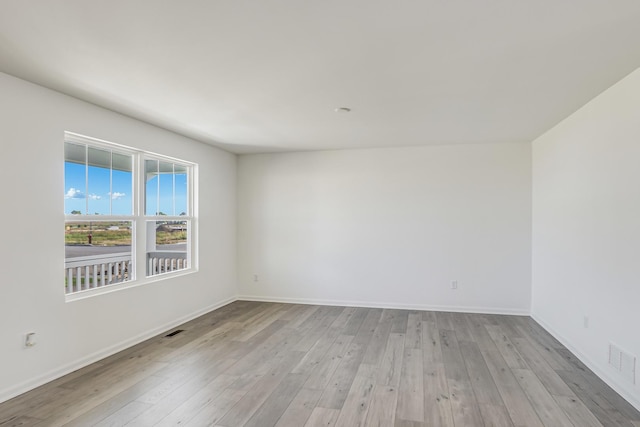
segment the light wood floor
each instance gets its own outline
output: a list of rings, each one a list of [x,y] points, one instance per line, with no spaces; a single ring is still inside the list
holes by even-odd
[[[523,317],[247,302],[238,301],[181,326],[184,331],[171,337],[159,336],[64,377],[0,405],[0,425],[75,426],[259,426],[524,426],[575,427],[606,426],[640,427],[640,413],[608,387],[529,317]]]

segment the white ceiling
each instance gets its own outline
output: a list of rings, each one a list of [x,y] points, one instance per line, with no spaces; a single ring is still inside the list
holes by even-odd
[[[439,144],[531,141],[640,65],[640,1],[629,0],[224,0],[0,0],[0,70],[237,153],[321,149]],[[334,113],[335,107],[352,107],[352,113]]]

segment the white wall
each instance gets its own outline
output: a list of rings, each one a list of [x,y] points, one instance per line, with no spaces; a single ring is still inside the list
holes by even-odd
[[[630,401],[640,409],[640,388],[624,380],[608,364],[608,343],[613,342],[636,356],[640,354],[640,69],[609,89],[541,137],[533,143],[533,316]],[[589,316],[589,328],[583,326],[584,316]]]
[[[238,164],[238,287],[242,298],[288,301],[312,301],[321,303],[528,314],[530,306],[531,218],[531,169],[530,144],[487,144],[336,151],[239,156]],[[449,284],[458,279],[460,289],[452,291]]]
[[[234,155],[0,73],[0,123],[2,206],[0,213],[2,234],[0,320],[0,401],[70,370],[174,325],[227,301],[235,296],[235,199],[236,159]],[[200,181],[199,205],[200,223],[200,270],[196,273],[77,301],[66,303],[63,288],[64,245],[63,186],[63,131],[71,131],[199,163]],[[24,333],[35,330],[39,343],[31,349],[23,348]]]

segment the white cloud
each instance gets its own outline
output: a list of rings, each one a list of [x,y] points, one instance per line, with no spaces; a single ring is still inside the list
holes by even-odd
[[[126,195],[125,193],[115,192],[113,193],[107,193],[110,194],[112,199],[115,200],[119,199],[125,196]]]
[[[65,194],[65,198],[72,199],[83,199],[88,198],[92,200],[100,200],[101,196],[93,194],[91,194],[87,196],[81,191],[72,187]]]
[[[85,198],[85,195],[79,190],[72,187],[66,192],[65,197],[66,198],[81,199]]]

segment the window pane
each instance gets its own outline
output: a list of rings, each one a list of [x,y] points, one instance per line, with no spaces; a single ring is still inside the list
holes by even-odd
[[[81,145],[65,143],[65,205],[64,210],[65,214],[86,214],[86,147]]]
[[[75,163],[65,162],[65,214],[82,214],[86,213],[86,201],[85,197],[86,191],[86,179],[85,177],[86,169],[84,165],[80,165]]]
[[[158,161],[154,160],[145,160],[145,177],[146,181],[145,192],[145,215],[157,215],[158,211]]]
[[[189,221],[147,221],[147,276],[151,276],[177,270],[188,268],[190,263],[188,259]]]
[[[133,211],[132,190],[133,186],[132,161],[133,155],[114,153],[108,149],[101,149],[73,143],[65,142],[65,214],[80,214],[103,215],[107,214],[122,215],[131,215]]]
[[[128,281],[133,279],[132,254],[132,221],[75,221],[65,223],[65,293],[71,293]]]
[[[128,215],[132,214],[132,175],[132,156],[113,153],[112,162],[112,187],[110,195],[112,215]]]
[[[158,215],[174,215],[173,198],[173,163],[159,162],[159,211]]]
[[[111,152],[90,147],[88,149],[88,173],[87,198],[88,214],[101,214],[106,215],[110,214],[110,202],[108,195],[110,192],[110,178]]]
[[[145,160],[146,192],[145,204],[146,202],[145,214],[150,216],[161,215],[177,216],[191,214],[188,210],[189,202],[188,187],[189,175],[189,167],[168,162],[155,160]]]
[[[86,145],[82,144],[77,144],[69,142],[65,142],[65,162],[75,163],[83,165],[86,163]]]
[[[187,169],[185,166],[175,165],[175,215],[188,215],[188,180]]]

